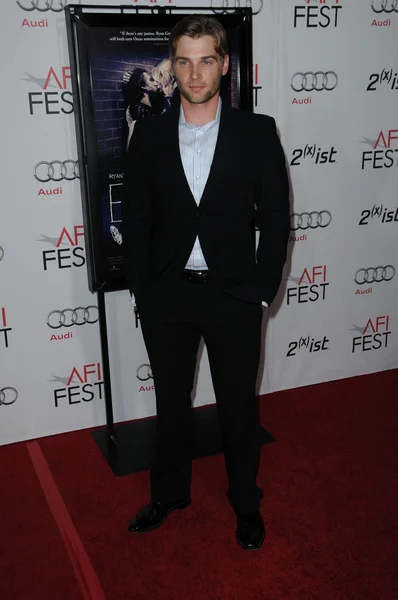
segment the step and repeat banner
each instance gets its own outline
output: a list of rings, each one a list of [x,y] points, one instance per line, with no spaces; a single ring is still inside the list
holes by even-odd
[[[251,6],[254,13],[253,95],[255,111],[275,116],[286,155],[292,189],[291,228],[289,255],[279,295],[264,319],[264,353],[258,385],[261,394],[398,367],[398,273],[398,118],[395,111],[398,94],[398,0],[195,0],[195,5],[217,15],[239,6]],[[6,0],[2,6],[0,43],[3,57],[2,134],[2,198],[0,224],[0,444],[105,424],[103,372],[100,349],[97,297],[88,291],[85,246],[69,61],[64,14],[65,0]],[[120,421],[155,415],[154,385],[137,315],[133,311],[127,291],[109,293],[106,298],[115,421]],[[206,350],[201,349],[194,406],[214,403]],[[113,87],[104,97],[104,106],[119,94],[125,73],[108,73]],[[141,0],[139,6],[185,6],[188,0]],[[118,6],[118,2],[84,1],[85,5]],[[103,143],[113,143],[111,134]],[[139,5],[131,0],[126,5]]]

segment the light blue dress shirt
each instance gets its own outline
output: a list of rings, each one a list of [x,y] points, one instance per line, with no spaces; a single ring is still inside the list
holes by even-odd
[[[186,122],[182,104],[180,109],[179,128],[179,141],[180,153],[186,178],[197,205],[199,204],[206,185],[214,155],[218,135],[221,110],[221,97],[219,100],[215,119],[202,126]],[[197,236],[190,256],[186,265],[186,269],[199,270],[208,269],[202,250]]]

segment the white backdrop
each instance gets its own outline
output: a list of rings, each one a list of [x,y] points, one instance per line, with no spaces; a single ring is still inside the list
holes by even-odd
[[[270,312],[258,391],[264,393],[398,367],[396,323],[398,319],[396,260],[398,253],[398,121],[395,113],[398,88],[398,0],[241,0],[240,6],[252,5],[254,12],[254,81],[255,111],[275,116],[284,146],[292,184],[292,232],[289,257],[281,290]],[[62,0],[7,0],[2,5],[0,48],[3,57],[0,252],[0,444],[103,424],[105,417],[96,296],[88,292],[74,127],[69,63]],[[115,421],[123,421],[155,414],[153,382],[147,369],[148,358],[126,291],[106,295]],[[205,350],[200,363],[195,406],[214,402]],[[47,323],[59,323],[60,315],[51,311],[64,311],[65,324],[75,308],[84,325],[52,329]],[[193,5],[220,10],[240,5],[238,0],[195,0]],[[62,175],[61,181],[40,182],[49,167],[40,163],[53,163],[54,172]],[[140,5],[168,5],[167,0],[141,0]],[[108,5],[119,2],[86,0],[85,4]],[[183,6],[192,2],[172,0],[169,5]]]

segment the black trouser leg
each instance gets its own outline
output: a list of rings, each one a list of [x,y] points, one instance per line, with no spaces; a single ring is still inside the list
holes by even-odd
[[[167,502],[186,498],[190,496],[190,490],[192,459],[192,422],[191,393],[193,388],[198,349],[201,337],[200,332],[196,326],[189,323],[164,321],[142,315],[141,320],[143,334],[153,374],[156,395],[157,417],[157,442],[155,463],[150,474],[152,499],[162,502]]]
[[[258,509],[263,494],[256,482],[260,452],[260,427],[258,417],[255,389],[260,357],[262,310],[260,306],[240,306],[239,301],[225,298],[225,318],[205,326],[203,333],[208,353],[211,372],[223,435],[223,442],[225,461],[229,482],[228,499],[235,510],[240,513],[247,513]]]

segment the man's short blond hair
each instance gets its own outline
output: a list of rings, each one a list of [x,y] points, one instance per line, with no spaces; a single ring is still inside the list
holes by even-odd
[[[183,36],[187,36],[193,39],[199,38],[205,36],[209,36],[213,37],[216,52],[223,58],[228,54],[227,34],[225,29],[218,19],[212,16],[195,14],[189,15],[181,19],[175,26],[170,34],[169,43],[169,50],[170,58],[174,60],[179,39]]]

